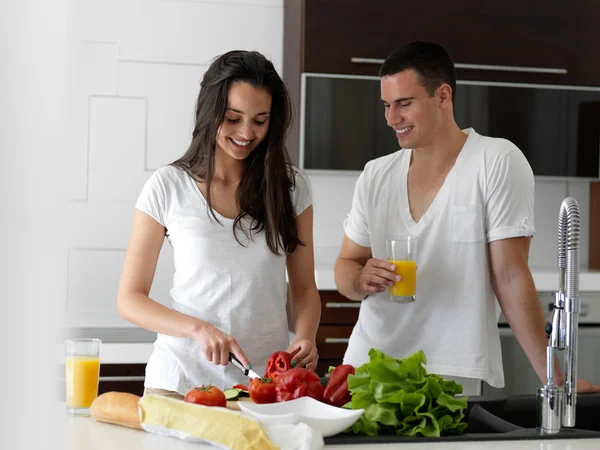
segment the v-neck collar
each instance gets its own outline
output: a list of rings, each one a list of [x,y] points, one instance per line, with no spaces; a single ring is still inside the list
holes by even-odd
[[[402,168],[401,187],[402,215],[406,226],[410,234],[417,237],[423,229],[436,217],[439,205],[447,195],[456,173],[462,161],[465,157],[466,151],[477,134],[471,127],[462,131],[467,134],[467,138],[452,167],[448,173],[442,185],[426,211],[417,223],[415,222],[410,211],[410,205],[408,195],[408,173],[412,156],[412,149],[406,149],[407,154],[404,159]]]

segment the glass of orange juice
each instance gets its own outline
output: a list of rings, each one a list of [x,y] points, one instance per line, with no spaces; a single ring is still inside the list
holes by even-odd
[[[409,303],[414,302],[416,298],[417,238],[413,236],[403,235],[398,236],[391,236],[386,239],[387,259],[390,263],[395,265],[395,272],[401,276],[401,281],[394,283],[390,288],[390,299],[395,302],[402,303]]]
[[[99,353],[101,343],[101,339],[68,339],[66,343],[65,374],[66,384],[66,399],[67,413],[71,415],[86,416],[90,414],[89,409],[93,401],[98,395],[99,373],[100,366]]]

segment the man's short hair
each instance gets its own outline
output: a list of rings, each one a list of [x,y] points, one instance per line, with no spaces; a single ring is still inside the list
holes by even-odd
[[[386,59],[382,65],[379,72],[380,77],[391,75],[410,69],[415,70],[419,77],[420,83],[426,90],[431,97],[435,94],[435,90],[444,83],[448,84],[452,90],[452,99],[454,102],[456,89],[456,73],[453,61],[447,50],[439,44],[428,42],[418,41],[414,41],[403,45],[394,50]]]

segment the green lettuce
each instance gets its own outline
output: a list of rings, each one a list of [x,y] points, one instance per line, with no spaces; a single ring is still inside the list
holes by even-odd
[[[395,359],[376,349],[371,349],[369,353],[370,361],[356,369],[356,375],[348,375],[348,385],[352,400],[343,407],[351,409],[365,408],[365,412],[355,424],[345,432],[371,435],[395,433],[410,436],[421,435],[427,437],[439,437],[442,432],[460,434],[466,429],[467,423],[461,421],[464,417],[463,411],[467,406],[467,397],[455,398],[463,391],[462,386],[454,381],[444,380],[440,375],[428,374],[423,366],[426,362],[425,354],[421,350],[404,359]]]

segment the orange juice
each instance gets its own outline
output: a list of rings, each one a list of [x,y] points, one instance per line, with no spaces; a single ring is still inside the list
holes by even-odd
[[[89,408],[91,404],[98,394],[98,387],[100,362],[98,357],[94,356],[73,356],[66,358],[65,363],[66,389],[66,399],[67,407],[74,408]]]
[[[394,272],[402,277],[402,280],[396,283],[390,287],[390,294],[395,297],[405,297],[414,296],[416,293],[416,261],[406,260],[387,260],[396,266]]]

